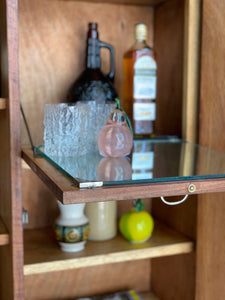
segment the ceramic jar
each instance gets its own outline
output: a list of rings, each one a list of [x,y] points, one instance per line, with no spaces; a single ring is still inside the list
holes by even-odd
[[[88,217],[90,224],[90,233],[88,237],[88,240],[97,241],[102,241],[111,239],[115,237],[117,233],[117,202],[115,201],[108,201],[106,202],[87,203],[86,207],[85,208],[85,213]]]
[[[64,205],[59,201],[57,201],[60,212],[60,214],[55,223],[55,230],[56,238],[60,246],[62,251],[69,252],[75,252],[83,250],[89,233],[90,227],[88,219],[84,214],[85,203],[79,204],[74,204]]]
[[[85,211],[90,223],[90,234],[88,238],[90,240],[100,241],[107,240],[111,239],[116,236],[117,232],[117,201],[105,201],[107,202],[88,203],[86,204]],[[129,180],[132,175],[132,170],[131,165],[129,159],[125,157],[119,158],[114,158],[108,157],[106,158],[102,158],[98,166],[97,174],[99,180],[108,181],[112,181]]]

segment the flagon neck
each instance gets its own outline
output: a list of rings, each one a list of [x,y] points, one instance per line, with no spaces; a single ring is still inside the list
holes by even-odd
[[[86,63],[86,68],[91,69],[100,69],[101,62],[100,61],[100,50],[98,37],[98,33],[97,29],[98,27],[97,23],[89,23],[88,27],[89,27],[87,38],[87,44]]]

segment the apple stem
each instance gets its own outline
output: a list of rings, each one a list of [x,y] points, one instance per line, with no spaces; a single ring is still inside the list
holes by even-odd
[[[140,212],[144,210],[145,210],[145,205],[143,201],[141,200],[143,199],[137,199],[139,200],[135,200],[134,199],[135,203],[133,201],[133,205],[134,207],[136,212]]]

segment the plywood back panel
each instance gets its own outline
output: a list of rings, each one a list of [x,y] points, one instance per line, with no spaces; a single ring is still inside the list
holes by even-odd
[[[23,205],[24,209],[28,212],[29,223],[25,227],[26,229],[39,228],[45,227],[53,225],[59,213],[59,212],[55,196],[51,192],[48,188],[36,175],[32,170],[27,168],[22,168],[22,189]]]
[[[88,22],[97,22],[99,26],[99,38],[103,41],[112,45],[115,50],[115,86],[121,98],[122,96],[122,61],[124,52],[134,43],[134,24],[138,22],[144,22],[148,25],[149,37],[148,43],[153,46],[153,9],[149,6],[140,6],[118,5],[100,3],[68,1],[34,0],[35,1],[24,0],[19,1],[19,26],[20,66],[20,82],[21,98],[35,144],[39,144],[43,142],[43,114],[44,104],[49,103],[56,103],[65,101],[67,91],[70,85],[84,69],[87,30],[88,26]],[[106,50],[102,50],[102,69],[104,73],[109,72],[109,54]],[[22,144],[27,144],[28,140],[23,126],[22,129]]]
[[[153,46],[153,8],[149,6],[142,6],[116,5],[104,3],[80,2],[75,1],[27,0],[20,0],[19,5],[19,28],[20,88],[21,100],[31,131],[32,136],[35,144],[43,143],[43,111],[45,103],[56,103],[65,101],[67,90],[71,83],[84,69],[86,40],[88,22],[99,22],[99,36],[101,40],[112,45],[115,50],[115,85],[121,98],[122,94],[122,61],[124,52],[134,43],[134,24],[138,22],[145,22],[148,26],[148,43]],[[23,199],[24,207],[28,210],[30,222],[27,228],[50,226],[57,214],[56,202],[54,197],[31,171],[25,167],[22,174],[23,180]],[[109,52],[102,50],[102,70],[106,73],[109,69]],[[22,144],[28,144],[28,138],[22,121]]]
[[[136,289],[140,291],[149,291],[150,273],[149,269],[150,265],[150,260],[142,260],[137,262],[130,262],[115,264],[111,264],[103,266],[85,268],[60,272],[48,273],[37,275],[25,276],[25,299],[30,300],[46,300],[73,299],[76,297],[82,297],[113,292],[129,289]]]
[[[152,282],[152,288],[159,298],[163,300],[173,300],[177,299],[190,300],[196,299],[194,298],[195,290],[195,285],[189,282],[194,281],[195,267],[195,254],[185,254],[183,255],[178,255],[170,257],[165,257],[153,260],[151,265],[152,269],[152,274],[151,278]]]
[[[155,8],[154,31],[154,46],[157,54],[158,68],[158,74],[157,97],[156,103],[157,105],[156,126],[156,134],[165,134],[181,136],[182,104],[182,91],[183,69],[183,55],[184,33],[184,1],[171,0],[164,3]]]

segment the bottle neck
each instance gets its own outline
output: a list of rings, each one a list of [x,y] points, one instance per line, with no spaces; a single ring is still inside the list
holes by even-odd
[[[137,50],[142,50],[143,48],[147,48],[148,46],[146,42],[146,40],[140,39],[136,39],[135,42],[134,46],[132,47]]]
[[[86,63],[86,67],[90,69],[100,69],[100,49],[98,44],[98,40],[96,39],[88,38],[87,45],[87,50]]]
[[[86,63],[86,68],[91,69],[100,69],[100,50],[98,37],[97,24],[95,23],[90,23],[89,25],[89,29],[87,37],[87,44]]]

